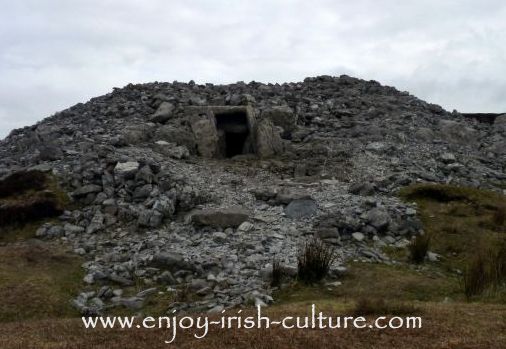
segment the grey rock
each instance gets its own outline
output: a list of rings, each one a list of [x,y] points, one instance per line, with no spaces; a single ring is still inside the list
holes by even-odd
[[[352,233],[352,237],[357,241],[360,242],[364,240],[365,236],[360,232],[354,232],[356,233]]]
[[[349,192],[353,194],[359,195],[366,196],[374,195],[376,191],[376,186],[369,182],[365,182],[367,183],[356,183],[351,186],[350,187]]]
[[[262,116],[263,118],[267,118],[271,120],[274,125],[282,127],[284,131],[290,132],[294,131],[296,128],[297,119],[295,114],[292,109],[288,106],[276,106],[271,108],[270,108],[263,111]]]
[[[261,158],[268,158],[278,154],[281,154],[283,150],[282,140],[279,134],[272,123],[269,119],[265,119],[256,124],[255,134],[256,154]]]
[[[164,271],[158,278],[159,281],[165,284],[169,285],[173,285],[177,284],[177,282],[176,280],[170,272],[171,271]]]
[[[440,159],[442,162],[447,163],[452,163],[456,161],[456,159],[455,155],[451,153],[446,152],[442,154],[441,153]]]
[[[238,227],[242,223],[249,219],[249,213],[244,209],[236,207],[230,207],[232,208],[214,209],[198,210],[191,214],[191,220],[194,224],[202,226],[220,227],[224,228],[233,227]]]
[[[164,123],[169,120],[170,120],[173,114],[175,107],[172,103],[168,102],[162,102],[156,112],[150,117],[150,121],[153,122],[160,123]]]
[[[93,217],[90,223],[86,229],[86,233],[88,234],[92,234],[103,229],[104,227],[104,216],[101,212],[97,212]]]
[[[149,227],[154,228],[158,227],[162,224],[163,220],[164,217],[162,213],[156,210],[151,210],[143,209],[139,214],[137,222],[138,226],[143,227]]]
[[[179,146],[174,143],[170,143],[162,140],[155,142],[155,147],[154,145],[155,150],[162,154],[174,159],[185,159],[189,158],[190,152],[187,147],[183,145]]]
[[[220,232],[214,232],[212,235],[213,242],[214,241],[218,243],[222,243],[227,241],[227,234]]]
[[[212,308],[208,310],[208,313],[212,314],[216,314],[220,313],[225,309],[223,305],[217,305]]]
[[[317,206],[315,201],[311,199],[298,199],[290,202],[290,204],[286,207],[284,211],[286,215],[290,218],[295,219],[300,219],[309,217],[315,215],[317,211]]]
[[[387,150],[388,149],[388,145],[386,143],[382,142],[372,142],[368,144],[367,143],[366,150],[373,152],[380,153],[381,153]]]
[[[139,297],[129,297],[127,298],[122,298],[120,302],[121,304],[122,305],[129,309],[134,310],[141,310],[144,305],[144,299]]]
[[[246,221],[246,222],[241,223],[237,229],[238,232],[244,233],[252,231],[254,229],[254,225],[251,223]]]
[[[192,270],[194,269],[192,265],[185,261],[182,255],[177,253],[171,252],[162,252],[153,256],[151,263],[151,265],[160,268],[167,269],[170,271],[175,271],[183,269],[186,270]]]
[[[155,287],[147,289],[146,289],[137,293],[136,297],[143,298],[144,298],[157,293],[158,291],[159,290]]]
[[[381,208],[374,208],[366,213],[366,218],[368,222],[368,223],[379,231],[384,231],[388,226],[390,222],[390,217],[388,213],[385,209]]]
[[[102,186],[94,184],[89,184],[81,187],[74,191],[72,194],[73,197],[78,198],[84,197],[88,195],[89,194],[98,193],[102,191]]]
[[[84,232],[85,232],[85,228],[71,224],[67,224],[69,223],[65,224],[63,228],[65,232],[65,235],[76,234],[80,234]]]
[[[135,161],[128,161],[126,162],[121,162],[117,163],[114,169],[114,173],[117,178],[124,179],[133,178],[139,168],[139,163]]]
[[[273,201],[276,205],[283,204],[289,205],[292,201],[297,200],[312,200],[311,195],[306,192],[305,192],[298,190],[283,189],[278,192],[277,193],[275,198]]]

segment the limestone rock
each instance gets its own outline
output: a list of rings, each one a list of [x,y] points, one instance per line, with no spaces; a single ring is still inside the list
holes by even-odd
[[[169,120],[172,116],[175,107],[172,103],[168,102],[162,102],[156,112],[150,117],[150,121],[153,122],[160,123],[164,123]]]
[[[317,206],[315,201],[311,199],[297,199],[292,201],[291,201],[285,209],[285,213],[289,218],[296,219],[300,219],[309,217],[315,215],[317,211]]]
[[[242,223],[249,219],[249,213],[244,209],[235,207],[237,208],[209,209],[201,210],[194,212],[191,216],[191,220],[194,224],[202,226],[222,227],[223,228],[234,227],[238,227]]]
[[[267,158],[281,153],[283,147],[281,138],[279,134],[276,130],[272,122],[268,119],[264,119],[259,122],[256,127],[255,135],[256,143],[256,151],[257,155],[261,158]]]

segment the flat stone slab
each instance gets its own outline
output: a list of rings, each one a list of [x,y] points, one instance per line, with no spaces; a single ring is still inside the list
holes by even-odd
[[[214,209],[210,209],[198,210],[191,214],[191,220],[195,225],[204,226],[219,227],[223,228],[234,227],[238,227],[242,223],[248,220],[249,216],[249,212],[242,208],[238,207],[230,207],[232,208]]]
[[[317,211],[317,205],[315,201],[311,199],[298,199],[290,202],[290,204],[286,207],[284,211],[287,217],[294,219],[300,219],[309,217],[315,215]]]

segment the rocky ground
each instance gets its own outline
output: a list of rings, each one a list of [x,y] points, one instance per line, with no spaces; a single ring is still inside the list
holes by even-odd
[[[197,295],[197,299],[174,302],[170,307],[214,312],[244,303],[269,304],[272,300],[269,278],[274,258],[279,260],[288,274],[296,274],[298,247],[313,234],[336,247],[337,255],[327,282],[330,286],[345,270],[346,261],[359,260],[392,263],[381,251],[384,246],[404,246],[423,229],[417,217],[417,207],[397,198],[397,189],[418,182],[454,183],[503,191],[506,180],[506,115],[496,117],[494,124],[478,122],[375,82],[351,78],[322,76],[295,83],[278,85],[256,83],[224,85],[185,83],[154,83],[128,86],[58,113],[33,126],[15,130],[0,144],[0,176],[5,177],[16,172],[29,169],[52,173],[73,201],[58,220],[43,224],[36,232],[41,239],[64,241],[86,259],[83,290],[72,302],[83,313],[106,313],[120,304],[134,310],[142,309],[146,298],[164,286],[168,294],[184,288]],[[228,159],[204,158],[188,110],[195,106],[246,106],[251,106],[258,121],[266,120],[273,125],[276,139],[267,140],[281,144],[273,156],[239,155]],[[135,284],[143,286],[138,294],[127,294],[124,290]]]

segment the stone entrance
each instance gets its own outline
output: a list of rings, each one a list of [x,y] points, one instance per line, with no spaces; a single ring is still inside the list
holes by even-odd
[[[216,126],[218,134],[218,145],[220,156],[229,158],[238,155],[243,154],[254,153],[253,149],[250,130],[247,113],[243,111],[234,111],[230,112],[215,113]]]
[[[268,157],[277,154],[281,151],[281,140],[279,135],[275,130],[270,120],[256,120],[254,109],[250,106],[206,106],[204,107],[189,107],[188,112],[191,116],[190,120],[192,129],[197,145],[197,151],[201,156],[209,158],[230,158],[238,155],[249,154],[255,154],[261,157]]]

